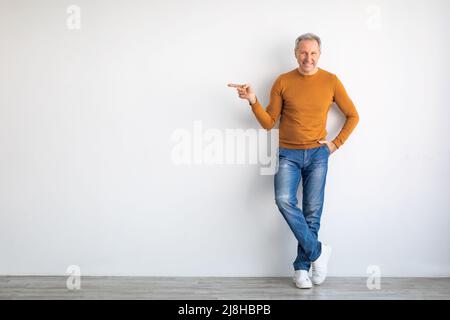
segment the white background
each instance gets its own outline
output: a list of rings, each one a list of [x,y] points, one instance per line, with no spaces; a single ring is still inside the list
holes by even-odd
[[[365,276],[368,265],[379,265],[382,276],[450,276],[449,225],[449,59],[450,1],[437,1],[236,1],[142,1],[24,1],[0,0],[0,274],[64,274],[68,265],[79,265],[83,275],[211,276],[290,276],[297,243],[274,203],[273,176],[259,175],[260,165],[173,165],[171,154],[174,144],[170,137],[177,128],[192,131],[194,121],[201,121],[205,129],[260,128],[247,103],[239,99],[234,89],[226,87],[227,82],[252,83],[262,104],[268,104],[269,90],[276,76],[297,67],[293,51],[295,37],[310,31],[322,36],[323,50],[319,66],[338,75],[361,115],[359,124],[344,145],[330,157],[320,239],[334,247],[329,274],[336,276]],[[73,3],[81,8],[81,30],[68,30],[66,8]],[[328,116],[329,141],[336,136],[345,119],[335,106]]]

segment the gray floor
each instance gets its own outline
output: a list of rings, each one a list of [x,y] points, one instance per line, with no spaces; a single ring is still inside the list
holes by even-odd
[[[0,299],[153,299],[163,299],[167,300],[180,299],[194,300],[199,299],[209,300],[222,299],[241,299],[246,300],[259,299],[263,300],[274,299],[286,300],[295,299],[441,299],[450,300],[450,278],[381,278],[381,289],[369,290],[366,285],[366,278],[354,278],[330,277],[320,286],[316,286],[311,289],[297,289],[294,285],[291,278],[285,277],[251,278],[199,277],[82,277],[80,290],[69,291],[66,286],[66,277],[46,276],[0,276]]]

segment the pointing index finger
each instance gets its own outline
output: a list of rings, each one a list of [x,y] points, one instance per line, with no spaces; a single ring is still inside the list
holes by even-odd
[[[243,88],[246,86],[244,85],[237,84],[229,83],[228,86],[231,87],[239,88]]]

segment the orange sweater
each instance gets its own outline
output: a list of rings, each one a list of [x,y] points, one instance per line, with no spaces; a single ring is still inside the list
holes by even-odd
[[[331,141],[339,148],[344,143],[358,123],[359,116],[354,105],[337,76],[320,68],[314,75],[303,75],[296,69],[280,75],[273,84],[270,95],[270,102],[265,111],[258,100],[252,105],[252,110],[260,124],[267,130],[272,129],[281,114],[279,133],[280,147],[295,149],[308,149],[322,146],[317,141],[326,139],[327,133],[326,128],[327,114],[334,101],[347,118],[346,122],[337,137]]]

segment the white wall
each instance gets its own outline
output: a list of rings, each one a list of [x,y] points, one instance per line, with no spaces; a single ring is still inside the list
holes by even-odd
[[[379,265],[384,276],[450,276],[449,227],[449,109],[448,105],[450,1],[272,1],[179,1],[98,1],[32,1],[0,0],[0,274],[64,274],[68,265],[79,265],[83,275],[214,276],[290,276],[296,248],[295,240],[273,201],[273,176],[260,174],[260,164],[176,165],[172,162],[173,134],[178,128],[193,131],[194,120],[200,121],[205,129],[260,128],[247,104],[225,85],[230,82],[251,83],[266,106],[271,84],[277,75],[296,68],[292,43],[303,32],[315,32],[323,38],[323,53],[319,66],[340,76],[360,115],[360,123],[345,144],[330,159],[320,239],[334,246],[334,255],[330,263],[330,275],[365,276],[368,265]],[[67,29],[67,6],[74,4],[81,8],[81,30]],[[328,117],[329,140],[335,137],[344,119],[334,106]]]

